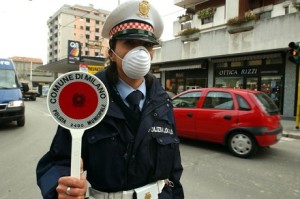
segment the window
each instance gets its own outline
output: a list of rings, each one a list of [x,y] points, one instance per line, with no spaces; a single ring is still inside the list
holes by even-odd
[[[241,96],[237,94],[236,93],[236,97],[238,102],[239,110],[251,110],[250,106],[246,100]]]
[[[191,22],[186,22],[188,23],[182,23],[181,26],[181,30],[183,30],[188,29],[192,27],[191,24]]]
[[[215,80],[215,87],[224,88],[243,88],[243,78],[241,77],[217,77]]]
[[[176,98],[172,101],[174,107],[187,108],[194,108],[196,107],[200,97],[202,93],[203,92],[190,92],[185,94],[184,94]]]
[[[204,102],[203,107],[204,108],[222,109],[229,110],[233,109],[233,100],[231,94],[227,92],[216,91],[212,91],[207,94],[207,95]]]
[[[271,18],[271,11],[266,11],[268,12],[264,12],[260,14],[259,15],[259,19],[267,19]]]
[[[249,60],[248,62],[248,66],[257,66],[262,65],[262,60],[261,59],[259,60]]]
[[[231,62],[231,67],[239,67],[243,66],[243,62],[241,61],[237,61],[235,62]]]
[[[259,103],[262,108],[268,113],[272,115],[272,114],[276,114],[275,115],[279,113],[279,109],[278,108],[272,99],[265,94],[263,93],[259,94],[256,94],[255,96]]]
[[[214,22],[213,21],[213,16],[212,16],[210,17],[209,17],[201,19],[202,26],[204,24],[205,24]]]
[[[278,64],[282,64],[282,58],[269,58],[271,59],[266,59],[266,65]]]
[[[224,68],[228,67],[228,63],[226,62],[223,62],[219,63],[215,63],[215,67],[218,68]]]

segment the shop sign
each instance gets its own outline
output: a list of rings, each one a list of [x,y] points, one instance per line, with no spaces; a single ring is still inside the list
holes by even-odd
[[[240,68],[236,69],[226,69],[216,70],[216,76],[231,76],[248,75],[257,75],[258,73],[258,69],[256,68]]]

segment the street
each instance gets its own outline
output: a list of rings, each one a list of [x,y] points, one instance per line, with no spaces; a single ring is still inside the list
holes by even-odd
[[[260,150],[257,155],[250,159],[243,159],[231,156],[225,147],[214,144],[184,139],[181,140],[181,153],[184,170],[182,178],[182,182],[185,192],[185,198],[190,199],[206,198],[207,199],[226,199],[230,198],[235,199],[247,198],[260,199],[287,199],[300,198],[300,140],[298,139],[283,137],[279,143],[269,148]],[[57,126],[48,112],[46,102],[46,98],[37,98],[37,101],[26,101],[26,122],[24,127],[18,127],[13,123],[5,125],[1,124],[0,129],[0,173],[1,177],[0,186],[0,199],[38,199],[42,198],[39,189],[36,184],[35,169],[37,163],[41,156],[47,152],[49,148]]]

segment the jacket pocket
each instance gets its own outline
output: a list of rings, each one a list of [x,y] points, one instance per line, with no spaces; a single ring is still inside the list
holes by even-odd
[[[171,136],[162,136],[160,137],[155,137],[157,154],[155,175],[158,179],[167,179],[172,170],[172,168],[174,164],[175,151],[175,146],[179,144],[179,140],[177,137]]]

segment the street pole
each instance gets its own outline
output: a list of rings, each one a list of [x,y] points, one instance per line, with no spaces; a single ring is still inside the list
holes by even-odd
[[[32,62],[31,60],[30,71],[30,81],[32,81]]]
[[[299,129],[300,115],[300,70],[299,65],[300,67],[299,63],[297,66],[298,70],[298,91],[297,100],[297,104],[296,119],[296,123],[295,128],[298,129]]]

